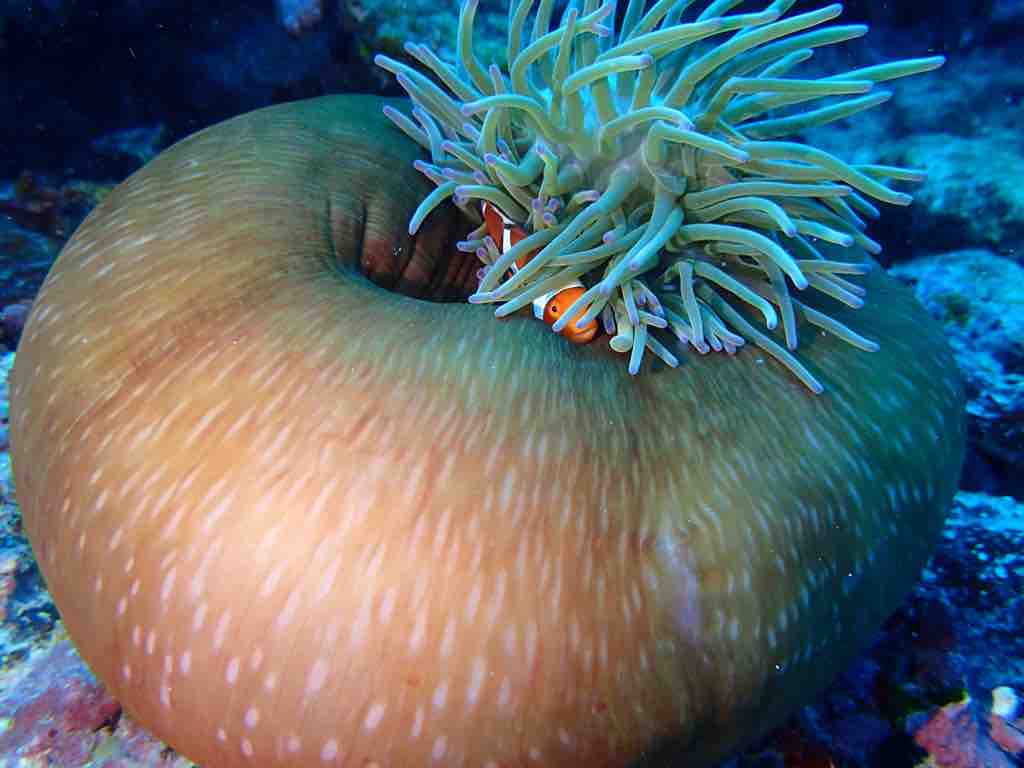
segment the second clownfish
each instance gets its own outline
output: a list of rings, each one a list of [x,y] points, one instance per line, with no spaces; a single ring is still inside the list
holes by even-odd
[[[564,313],[585,291],[584,285],[578,280],[573,280],[564,287],[546,294],[534,300],[533,305],[534,316],[552,326]],[[495,206],[484,200],[482,210],[488,234],[503,254],[527,236],[525,231],[506,216]],[[572,343],[583,344],[590,342],[597,335],[598,325],[596,319],[592,319],[582,328],[578,328],[574,322],[569,322],[560,333]],[[511,268],[512,273],[525,266],[537,251],[519,258]]]

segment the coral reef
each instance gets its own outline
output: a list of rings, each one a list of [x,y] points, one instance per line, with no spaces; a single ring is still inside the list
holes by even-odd
[[[1024,497],[1024,474],[1015,469],[1024,466],[1024,268],[1016,261],[981,250],[964,250],[917,259],[894,267],[890,273],[914,288],[915,294],[935,318],[943,322],[965,378],[968,393],[973,470],[967,480],[967,488]]]

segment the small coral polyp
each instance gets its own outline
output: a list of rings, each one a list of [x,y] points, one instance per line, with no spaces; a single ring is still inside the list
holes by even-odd
[[[437,185],[409,221],[411,234],[447,198],[478,219],[482,203],[490,203],[526,234],[507,250],[480,224],[457,247],[477,254],[484,266],[479,287],[470,302],[500,304],[494,314],[505,317],[572,284],[585,288],[551,326],[560,332],[571,322],[581,328],[599,317],[614,350],[628,355],[628,371],[636,375],[648,350],[671,367],[679,361],[668,345],[672,336],[701,353],[735,351],[749,341],[783,364],[815,393],[823,387],[796,356],[800,319],[868,352],[878,344],[798,297],[814,291],[856,309],[864,304],[864,290],[855,281],[872,267],[864,253],[877,254],[881,247],[865,233],[865,219],[879,216],[871,200],[908,206],[911,197],[888,186],[892,181],[920,181],[922,172],[878,164],[852,164],[788,137],[882,104],[892,95],[875,84],[938,68],[943,57],[907,59],[811,79],[792,74],[820,48],[865,35],[865,25],[821,26],[841,15],[841,4],[787,17],[796,0],[780,0],[757,12],[729,14],[742,0],[629,2],[616,29],[616,3],[571,3],[558,24],[552,25],[554,0],[519,0],[510,7],[507,46],[508,71],[482,65],[473,51],[473,26],[478,0],[467,0],[461,7],[455,63],[444,62],[426,46],[408,43],[404,50],[434,77],[384,55],[376,58],[412,97],[412,116],[387,106],[386,115],[431,155],[415,166]],[[826,258],[817,245],[821,241],[850,249],[850,259]]]

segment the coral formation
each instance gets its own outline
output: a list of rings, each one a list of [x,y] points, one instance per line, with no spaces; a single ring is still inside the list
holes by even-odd
[[[389,105],[385,113],[431,155],[415,165],[437,186],[410,219],[410,233],[446,198],[465,208],[487,201],[523,227],[529,235],[504,253],[482,224],[458,246],[479,256],[485,271],[471,302],[500,304],[495,314],[504,317],[578,279],[587,287],[552,326],[556,331],[602,319],[613,350],[629,354],[629,372],[637,373],[647,349],[671,367],[679,361],[658,331],[667,331],[698,352],[731,353],[749,341],[785,365],[812,391],[821,392],[822,385],[796,355],[800,320],[871,352],[877,344],[803,298],[811,289],[850,307],[862,307],[864,290],[854,279],[871,268],[858,249],[877,254],[881,247],[865,234],[865,217],[878,216],[871,199],[904,206],[912,199],[886,182],[920,180],[919,171],[876,164],[853,164],[789,138],[808,128],[852,116],[885,102],[891,94],[873,88],[878,83],[934,69],[944,62],[940,56],[875,65],[818,78],[789,76],[818,49],[864,35],[865,25],[822,26],[842,13],[840,4],[789,16],[794,0],[774,0],[761,12],[729,14],[739,0],[706,2],[630,0],[617,27],[614,2],[570,4],[559,23],[552,26],[553,0],[518,0],[510,5],[506,69],[484,68],[473,50],[473,24],[479,0],[463,1],[454,64],[445,62],[426,46],[408,43],[406,49],[435,79],[395,59],[379,55],[376,63],[394,73],[413,101],[412,118]],[[855,250],[850,257],[824,256],[820,241]]]

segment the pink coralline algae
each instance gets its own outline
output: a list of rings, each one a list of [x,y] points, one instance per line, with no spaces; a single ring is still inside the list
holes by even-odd
[[[0,737],[0,753],[29,765],[35,764],[85,765],[101,736],[97,731],[119,714],[119,705],[109,697],[81,663],[70,644],[65,641],[41,648],[33,654],[35,663],[23,665],[17,679],[0,686],[9,692],[0,699],[0,712],[4,717],[5,728]]]
[[[993,691],[992,695],[993,703],[989,718],[992,739],[1006,751],[1016,755],[1024,754],[1024,701],[1012,688],[1001,686]]]
[[[1024,753],[1024,722],[1020,700],[1011,688],[999,687],[992,692],[992,707],[987,707],[968,696],[939,708],[929,715],[923,724],[914,732],[914,741],[929,754],[925,764],[930,768],[1013,768],[1018,764],[1013,756]]]
[[[66,638],[59,638],[36,647],[25,662],[0,672],[0,757],[0,766],[15,765],[31,768],[46,766],[93,766],[100,768],[184,768],[192,764],[137,727],[122,711],[120,706],[94,678]]]

